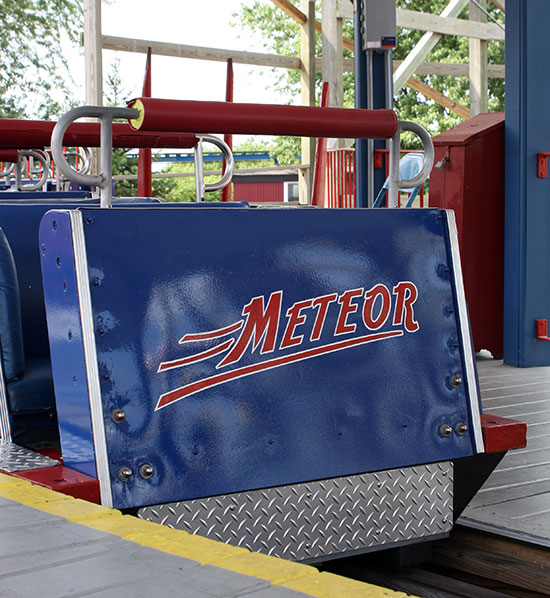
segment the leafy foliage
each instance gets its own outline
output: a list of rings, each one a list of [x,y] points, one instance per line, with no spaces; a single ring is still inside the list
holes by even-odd
[[[62,42],[77,44],[82,22],[82,5],[78,0],[2,0],[0,7],[0,54],[2,58],[2,68],[0,72],[0,117],[21,117],[48,118],[65,110],[70,102],[67,81],[71,79],[62,49]]]
[[[262,37],[266,51],[295,56],[299,54],[299,25],[279,9],[263,1],[256,0],[251,6],[241,5],[240,12],[235,15],[243,29]],[[404,87],[395,97],[395,108],[401,120],[411,120],[423,125],[434,135],[460,123],[463,119],[409,87]],[[468,38],[444,35],[426,59],[436,62],[469,62]],[[416,77],[461,104],[469,105],[469,78],[463,77],[425,75]],[[403,60],[421,38],[425,32],[398,28],[398,46],[394,53],[395,60]],[[397,7],[416,11],[440,14],[450,0],[396,0]],[[299,72],[287,71],[280,75],[277,91],[287,97],[296,97],[299,93]],[[504,109],[504,79],[489,79],[489,110],[495,111]],[[488,41],[488,58],[490,64],[504,64],[504,46],[502,42]],[[290,148],[295,148],[295,155],[299,153],[298,142],[286,138],[276,140],[277,152],[281,154],[283,161],[291,159],[292,152]],[[353,107],[354,89],[353,73],[344,73],[344,106]],[[488,13],[503,23],[503,15],[492,3],[488,3]],[[344,34],[353,39],[353,26],[346,20]],[[322,52],[320,35],[316,34],[316,55],[320,56]],[[317,73],[316,96],[320,97],[321,74]],[[321,19],[320,2],[316,2],[317,19]],[[468,18],[468,8],[459,17]],[[292,2],[299,7],[299,1]]]

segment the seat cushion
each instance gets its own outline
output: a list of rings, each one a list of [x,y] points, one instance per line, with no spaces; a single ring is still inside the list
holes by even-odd
[[[8,403],[9,409],[12,413],[23,412],[53,410],[55,407],[55,398],[50,361],[46,359],[35,359],[33,360],[27,360],[26,365],[25,373],[7,384]]]

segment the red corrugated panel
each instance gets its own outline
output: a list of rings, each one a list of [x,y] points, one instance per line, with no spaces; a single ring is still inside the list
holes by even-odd
[[[234,201],[245,201],[251,203],[280,202],[284,201],[284,182],[268,182],[246,183],[240,183],[234,182]]]

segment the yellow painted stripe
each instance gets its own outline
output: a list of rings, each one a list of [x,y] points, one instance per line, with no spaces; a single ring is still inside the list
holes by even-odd
[[[63,517],[72,522],[100,531],[113,534],[132,542],[168,553],[268,581],[272,584],[284,587],[322,598],[406,598],[406,594],[327,573],[320,573],[313,567],[262,554],[249,552],[247,549],[236,547],[127,515],[123,515],[118,511],[65,495],[8,475],[0,473],[0,496]]]

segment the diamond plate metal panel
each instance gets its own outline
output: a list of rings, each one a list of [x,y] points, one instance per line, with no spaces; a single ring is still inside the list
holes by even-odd
[[[293,560],[313,559],[427,537],[451,531],[452,525],[453,472],[452,463],[446,462],[300,484],[142,508],[138,513],[141,518],[252,550]]]
[[[61,463],[48,457],[35,452],[12,443],[4,443],[0,445],[0,469],[8,473],[56,466]]]

